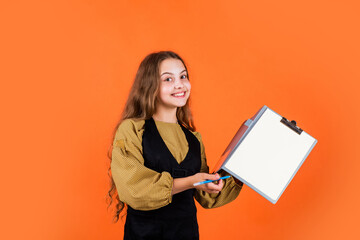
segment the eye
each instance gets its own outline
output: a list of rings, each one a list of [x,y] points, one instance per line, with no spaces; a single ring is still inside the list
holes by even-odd
[[[187,75],[185,74],[181,76],[181,79],[187,79]]]
[[[172,81],[172,78],[168,77],[169,78],[165,78],[164,81],[168,81],[166,82]]]

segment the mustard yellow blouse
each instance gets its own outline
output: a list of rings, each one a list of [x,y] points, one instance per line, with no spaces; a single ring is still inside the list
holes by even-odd
[[[144,129],[145,120],[140,120],[126,119],[121,123],[116,132],[113,144],[111,168],[113,178],[121,201],[138,210],[151,210],[159,208],[171,203],[172,199],[172,194],[173,179],[168,172],[159,173],[144,166],[144,161],[142,149],[142,136]],[[180,163],[185,157],[188,150],[188,144],[184,133],[179,125],[175,123],[169,123],[155,120],[157,128],[166,145],[176,160]],[[226,204],[234,200],[240,192],[242,185],[238,185],[232,177],[225,180],[224,187],[220,193],[214,193],[210,194],[196,189],[195,198],[204,208],[215,208]],[[192,132],[199,140],[201,147],[201,172],[209,173],[209,169],[207,165],[204,147],[200,133],[196,132]]]

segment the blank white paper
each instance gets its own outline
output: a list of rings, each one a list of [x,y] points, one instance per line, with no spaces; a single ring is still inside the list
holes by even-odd
[[[270,109],[268,107],[263,114],[249,131],[246,136],[238,146],[224,165],[224,169],[232,173],[236,174],[238,178],[272,202],[275,203],[285,189],[300,166],[315,144],[316,140],[304,131],[300,135],[281,122],[282,117]]]

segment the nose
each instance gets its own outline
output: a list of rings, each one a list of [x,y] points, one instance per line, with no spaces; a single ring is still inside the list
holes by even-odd
[[[181,87],[182,89],[184,85],[183,84],[183,83],[180,78],[176,78],[175,81],[175,88],[181,89]]]

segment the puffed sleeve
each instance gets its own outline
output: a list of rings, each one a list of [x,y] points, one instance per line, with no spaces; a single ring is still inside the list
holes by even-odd
[[[170,203],[172,199],[171,191],[172,193],[173,180],[171,176],[168,172],[159,173],[144,166],[144,161],[142,153],[142,142],[143,124],[130,119],[125,119],[120,125],[116,132],[113,144],[111,168],[113,179],[121,201],[138,210],[153,210],[164,206]]]
[[[222,191],[218,193],[208,193],[204,191],[200,190],[196,190],[195,194],[195,198],[203,208],[214,208],[222,206],[234,200],[239,194],[242,188],[243,183],[239,182],[239,184],[236,183],[233,177],[224,180],[224,185]],[[194,132],[195,136],[199,139],[201,147],[201,157],[202,161],[201,168],[201,172],[209,173],[209,168],[207,164],[204,146],[202,140],[200,133]],[[221,172],[220,175],[223,176],[228,175],[226,172]]]

